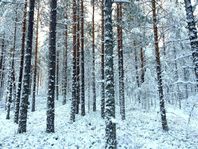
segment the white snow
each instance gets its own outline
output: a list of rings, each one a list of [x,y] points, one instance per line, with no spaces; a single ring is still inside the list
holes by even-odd
[[[21,134],[17,134],[17,125],[13,123],[13,111],[10,120],[5,120],[6,113],[4,109],[3,102],[0,102],[0,148],[5,149],[55,149],[104,149],[105,137],[105,120],[101,119],[99,111],[95,112],[87,113],[85,117],[77,116],[76,120],[73,124],[69,123],[70,111],[70,102],[67,102],[67,106],[61,106],[61,99],[56,103],[55,116],[55,133],[51,134],[47,134],[45,131],[46,127],[46,97],[37,97],[37,103],[36,107],[37,111],[32,113],[29,109],[27,127],[27,133]],[[146,111],[142,110],[139,108],[128,108],[127,111],[126,121],[121,121],[117,106],[117,118],[112,120],[116,121],[118,149],[197,149],[198,143],[198,121],[197,117],[191,117],[190,123],[188,124],[189,113],[175,108],[173,106],[167,105],[167,117],[170,130],[167,132],[163,132],[161,128],[160,115],[156,110]]]

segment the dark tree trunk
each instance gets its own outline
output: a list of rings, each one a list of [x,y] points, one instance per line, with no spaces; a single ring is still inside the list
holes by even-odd
[[[46,132],[48,133],[52,133],[55,131],[54,128],[55,109],[55,100],[54,102],[55,94],[55,80],[56,62],[56,23],[57,5],[57,0],[50,0],[50,25],[49,32],[50,30],[49,39],[49,53],[48,70],[48,91],[47,108],[47,123]]]
[[[15,107],[14,122],[18,124],[19,114],[19,108],[21,95],[22,83],[23,74],[24,62],[24,57],[25,45],[26,29],[26,24],[27,8],[27,0],[25,0],[24,8],[23,12],[23,16],[22,31],[22,40],[21,38],[22,42],[21,48],[20,59],[20,63],[19,78],[17,88],[16,98],[15,103],[16,101]]]
[[[33,81],[33,85],[32,98],[32,109],[31,109],[33,113],[35,110],[35,103],[36,101],[35,102],[36,89],[36,85],[37,81],[36,83],[37,74],[37,70],[38,54],[38,46],[39,30],[39,19],[40,19],[39,17],[40,13],[39,8],[40,10],[40,2],[38,2],[37,18],[36,33],[36,39],[35,52],[34,67]]]
[[[0,67],[0,80],[1,78],[0,82],[0,86],[2,89],[0,97],[2,97],[3,93],[3,89],[4,79],[3,75],[4,77],[4,54],[5,50],[4,52],[5,48],[4,50],[5,42],[5,34],[3,34],[2,43],[1,48],[1,52]]]
[[[95,0],[93,0],[92,9],[93,9],[92,12],[93,10],[92,15],[92,82],[93,98],[93,111],[96,111],[96,89],[95,74]]]
[[[118,23],[117,30],[118,46],[118,62],[119,78],[119,95],[120,109],[121,119],[124,120],[125,120],[125,105],[124,88],[124,74],[123,57],[123,49],[122,28],[122,4],[120,3],[118,4],[117,5],[117,19]]]
[[[187,22],[188,26],[189,34],[190,43],[192,51],[193,62],[195,66],[195,70],[196,82],[198,82],[198,41],[197,32],[195,20],[193,13],[192,4],[191,5],[191,0],[184,0],[185,4],[186,14]]]
[[[105,148],[108,149],[116,149],[116,123],[114,122],[115,116],[115,104],[114,85],[114,78],[113,59],[113,39],[112,20],[112,0],[105,0],[104,2],[105,30],[105,97],[106,101],[105,116],[106,127],[105,130],[106,134],[105,135],[106,139]]]
[[[168,128],[166,116],[165,104],[163,90],[162,82],[161,71],[160,53],[160,51],[158,43],[159,42],[158,39],[158,32],[157,23],[156,6],[156,1],[154,0],[152,0],[152,4],[153,20],[153,26],[154,36],[155,48],[156,64],[157,79],[158,83],[158,87],[160,102],[160,110],[162,125],[163,130],[168,131]]]
[[[105,93],[104,78],[105,80],[104,75],[104,0],[102,0],[101,9],[102,18],[101,22],[102,20],[101,25],[101,31],[102,29],[101,34],[102,34],[101,37],[101,43],[102,41],[101,48],[101,81],[102,79],[101,84],[101,117],[104,118],[105,118]]]
[[[28,107],[29,103],[28,101],[30,89],[30,81],[31,65],[32,47],[33,32],[34,18],[34,12],[35,0],[30,0],[29,3],[29,11],[28,16],[29,14],[28,25],[27,40],[25,54],[25,64],[24,69],[23,86],[21,102],[20,107],[19,124],[18,129],[18,133],[22,133],[26,132],[27,114]]]
[[[76,55],[77,51],[76,53],[77,48],[76,43],[77,40],[75,39],[77,38],[76,35],[77,28],[76,21],[77,21],[76,16],[76,0],[73,0],[73,7],[72,5],[73,15],[72,13],[73,17],[73,27],[72,25],[73,31],[72,30],[73,38],[73,60],[72,64],[73,62],[73,67],[72,82],[72,98],[71,111],[70,120],[71,122],[75,122],[75,118],[76,104]]]
[[[81,101],[80,99],[81,103],[81,115],[84,116],[85,114],[85,91],[84,86],[85,88],[84,72],[84,3],[83,1],[85,0],[81,0]]]
[[[144,51],[142,47],[141,49],[141,83],[144,83],[145,67],[145,64]]]
[[[68,43],[68,26],[66,23],[65,28],[65,47],[64,56],[63,60],[64,58],[63,67],[63,73],[64,71],[63,78],[63,105],[65,105],[67,100],[67,57]],[[67,11],[66,9],[65,15],[65,19],[68,20],[68,16]]]
[[[76,57],[77,55],[76,60],[76,101],[77,99],[76,104],[76,114],[80,113],[79,112],[80,96],[80,0],[77,0],[77,44],[76,42],[77,46],[77,50],[76,53],[77,51],[76,55],[77,53]]]

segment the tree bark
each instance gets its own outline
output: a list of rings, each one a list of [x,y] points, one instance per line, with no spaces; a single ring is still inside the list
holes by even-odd
[[[105,124],[106,122],[105,135],[106,140],[105,147],[107,149],[116,149],[116,124],[114,120],[115,118],[115,102],[114,83],[114,78],[113,59],[113,39],[112,20],[112,0],[105,0],[104,2],[105,30],[105,94],[106,103],[105,112]]]
[[[18,124],[19,114],[19,108],[21,95],[22,85],[23,72],[24,66],[24,60],[25,46],[26,30],[26,23],[27,19],[26,21],[27,13],[27,0],[25,0],[23,14],[22,30],[22,37],[21,42],[22,40],[21,47],[20,60],[20,64],[19,75],[17,89],[16,98],[15,103],[16,101],[15,107],[14,122]]]
[[[158,31],[157,22],[156,5],[156,1],[154,0],[152,0],[152,4],[153,20],[153,26],[154,36],[155,48],[156,64],[157,79],[158,83],[158,87],[160,102],[160,110],[162,126],[163,130],[168,131],[168,128],[166,116],[165,104],[163,90],[162,80],[161,73],[161,68],[160,55],[160,51],[158,43],[159,43],[158,38]]]
[[[37,74],[37,70],[38,54],[38,46],[39,30],[39,22],[40,10],[39,12],[40,6],[40,2],[38,2],[37,18],[36,31],[36,38],[35,49],[35,53],[34,68],[33,80],[33,84],[32,99],[32,112],[36,111],[35,110],[35,103],[36,101],[35,102],[36,89],[36,85],[37,81],[36,83]]]
[[[30,0],[29,3],[29,11],[28,16],[29,14],[28,25],[27,40],[25,54],[25,62],[24,73],[23,84],[22,99],[21,97],[20,111],[19,120],[18,133],[22,133],[26,132],[27,114],[28,107],[29,103],[28,103],[30,88],[30,79],[31,65],[32,47],[33,32],[34,18],[34,12],[35,0]]]
[[[51,10],[50,11],[50,25],[49,32],[50,30],[49,39],[49,53],[48,70],[48,91],[47,108],[47,123],[46,132],[48,133],[52,133],[55,131],[54,128],[55,110],[55,89],[56,65],[56,24],[57,4],[57,0],[50,0],[50,6]]]

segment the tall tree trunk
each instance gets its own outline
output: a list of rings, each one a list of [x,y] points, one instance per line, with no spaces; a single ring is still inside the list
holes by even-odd
[[[122,5],[123,4],[119,3],[117,5],[117,19],[118,23],[117,30],[118,36],[117,34],[118,42],[118,62],[119,78],[119,95],[120,109],[121,119],[124,120],[125,120],[125,106],[124,89],[124,76],[123,55],[123,49],[122,28]]]
[[[22,133],[26,132],[27,114],[28,107],[28,103],[30,88],[30,80],[31,64],[32,46],[33,33],[34,17],[34,12],[35,0],[30,0],[29,3],[29,11],[28,16],[29,14],[28,25],[27,40],[25,54],[25,65],[24,69],[23,86],[22,95],[20,107],[19,124],[18,129],[18,133]]]
[[[63,60],[64,58],[63,67],[63,73],[64,71],[63,76],[63,105],[65,105],[67,100],[67,57],[68,43],[68,26],[66,23],[65,28],[65,45],[64,56]],[[68,20],[68,16],[67,11],[66,9],[65,15],[65,19]]]
[[[115,116],[115,102],[114,83],[114,78],[113,59],[113,39],[112,20],[112,0],[105,0],[104,2],[105,30],[105,94],[106,103],[105,114],[105,120],[106,126],[105,130],[106,134],[105,135],[106,139],[105,148],[108,149],[116,149],[116,123],[114,122]]]
[[[96,111],[96,89],[95,74],[95,0],[93,0],[92,9],[93,9],[92,12],[93,10],[92,15],[92,82],[93,98],[93,111]]]
[[[14,76],[15,78],[14,73],[14,59],[15,55],[16,41],[17,24],[18,19],[17,18],[17,9],[16,7],[15,18],[14,33],[13,48],[10,49],[10,62],[9,66],[8,85],[8,93],[7,98],[8,96],[7,105],[7,112],[6,119],[10,119],[10,108],[11,104],[15,99],[12,98],[12,96],[14,92],[14,80],[15,82]]]
[[[80,99],[81,103],[81,115],[84,116],[85,114],[85,86],[84,71],[84,3],[83,1],[85,0],[81,0],[81,101]]]
[[[195,69],[196,82],[198,82],[198,39],[196,25],[194,17],[193,12],[191,1],[192,0],[184,0],[185,4],[186,14],[187,21],[189,33],[190,45],[191,45],[192,53],[193,61],[195,66],[194,71]]]
[[[32,98],[32,109],[31,109],[33,113],[35,110],[35,102],[36,86],[37,70],[38,54],[38,46],[39,30],[39,22],[40,16],[39,18],[40,14],[40,10],[39,12],[40,6],[40,2],[38,2],[37,18],[36,31],[36,39],[35,48],[35,52],[34,67],[33,81],[33,85]]]
[[[102,18],[101,23],[101,31],[102,29],[101,34],[102,34],[101,37],[101,43],[102,41],[101,48],[101,81],[102,79],[101,84],[101,117],[104,118],[105,118],[105,91],[104,78],[105,80],[104,75],[104,0],[102,0],[101,9]]]
[[[19,114],[19,108],[21,95],[22,83],[23,74],[24,62],[24,58],[25,46],[26,30],[26,23],[27,19],[26,21],[27,13],[27,0],[25,0],[24,8],[23,13],[22,31],[22,39],[21,39],[22,41],[20,57],[20,64],[19,75],[17,89],[16,98],[15,103],[16,101],[15,107],[14,122],[18,124]]]
[[[76,53],[77,51],[76,55],[77,53],[76,57],[77,55],[76,60],[76,100],[77,98],[76,107],[76,114],[80,113],[79,112],[80,96],[80,0],[77,0],[77,44],[76,42],[77,46],[77,50]]]
[[[163,130],[168,131],[167,119],[166,118],[165,104],[163,90],[162,82],[161,71],[160,53],[158,42],[159,42],[158,39],[158,33],[157,22],[156,5],[156,1],[154,0],[152,0],[152,4],[153,20],[153,26],[154,36],[155,48],[156,64],[157,79],[158,83],[158,87],[160,102],[160,110],[162,126]]]
[[[70,120],[71,122],[75,122],[75,118],[76,104],[76,52],[77,54],[76,50],[77,50],[76,42],[77,44],[76,40],[77,42],[76,38],[77,40],[76,33],[77,29],[76,20],[77,22],[76,16],[77,12],[76,11],[77,6],[76,5],[76,0],[73,0],[72,8],[73,12],[73,23],[72,27],[73,31],[72,30],[73,38],[73,54],[72,63],[73,67],[72,82],[72,98],[71,111]]]
[[[48,89],[47,106],[47,123],[46,132],[48,133],[52,133],[55,131],[54,128],[55,109],[55,100],[54,102],[55,96],[55,81],[56,63],[56,24],[57,4],[57,0],[50,0],[50,23],[49,32],[50,30],[49,39],[49,53],[48,70]]]

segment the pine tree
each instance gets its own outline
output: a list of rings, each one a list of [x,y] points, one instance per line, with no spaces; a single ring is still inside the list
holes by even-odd
[[[123,54],[123,44],[122,37],[123,39],[122,35],[123,37],[122,28],[122,5],[123,4],[119,3],[117,5],[117,23],[118,21],[117,29],[118,50],[118,63],[119,79],[119,95],[120,109],[121,119],[124,120],[125,120],[125,105],[124,88],[124,68],[123,64],[124,59]]]
[[[36,32],[36,37],[35,50],[35,54],[34,65],[33,80],[33,84],[32,99],[32,109],[31,109],[33,113],[35,110],[35,100],[36,96],[35,98],[36,94],[36,85],[37,71],[38,55],[38,46],[39,30],[39,19],[40,19],[39,17],[40,13],[39,8],[40,10],[39,6],[40,8],[40,2],[38,1],[37,17]]]
[[[105,111],[105,117],[106,129],[105,127],[106,135],[105,133],[106,141],[105,148],[108,149],[116,149],[116,124],[114,120],[115,118],[115,104],[114,85],[114,78],[113,59],[113,39],[112,20],[112,0],[106,0],[104,1],[104,5],[105,31],[105,75],[105,98],[106,102]]]
[[[198,39],[196,25],[192,7],[191,0],[184,0],[185,4],[186,14],[187,22],[188,26],[189,34],[190,43],[192,51],[193,62],[195,66],[194,70],[195,70],[196,81],[198,82]]]
[[[81,0],[81,101],[80,99],[81,103],[81,115],[84,116],[85,114],[85,86],[84,71],[84,0]]]
[[[156,1],[154,0],[152,0],[152,5],[153,21],[153,26],[155,47],[156,66],[157,78],[158,83],[158,87],[160,102],[160,110],[162,126],[163,130],[168,131],[168,128],[166,116],[165,104],[163,90],[162,79],[161,70],[160,53],[158,37],[158,31],[157,22],[156,5]]]
[[[18,80],[17,90],[15,102],[15,104],[16,102],[15,107],[14,122],[18,124],[19,114],[20,99],[21,97],[22,83],[23,73],[24,65],[24,61],[25,45],[26,29],[26,23],[27,19],[26,21],[27,13],[27,0],[25,0],[23,14],[22,30],[22,37],[21,42],[22,40],[21,46],[20,61],[19,77]]]
[[[25,54],[25,60],[24,65],[25,63],[24,69],[23,86],[21,102],[20,107],[19,123],[18,127],[18,131],[19,133],[23,133],[26,132],[27,114],[27,113],[29,102],[28,102],[30,90],[30,80],[31,64],[32,46],[33,33],[34,17],[34,12],[35,0],[30,0],[29,3],[28,24],[27,40]]]
[[[102,3],[101,6],[101,18],[102,16],[101,23],[101,35],[102,33],[101,38],[101,81],[102,79],[101,84],[101,117],[104,118],[105,116],[105,93],[104,78],[104,0],[102,0],[101,3]]]
[[[71,111],[70,120],[71,122],[75,122],[75,118],[76,106],[76,100],[77,102],[76,95],[76,53],[77,49],[76,44],[76,33],[77,29],[76,22],[77,21],[76,16],[77,12],[76,11],[76,0],[73,0],[72,4],[73,18],[72,17],[73,21],[72,29],[73,39],[73,52],[72,63],[73,67],[72,78],[72,96]]]
[[[55,131],[54,128],[55,109],[55,82],[56,64],[56,23],[57,5],[57,0],[50,0],[50,23],[49,32],[50,30],[49,37],[49,53],[48,70],[48,89],[47,106],[47,123],[46,132],[48,133],[52,133]]]

